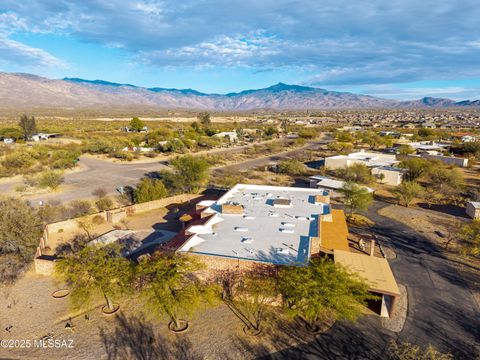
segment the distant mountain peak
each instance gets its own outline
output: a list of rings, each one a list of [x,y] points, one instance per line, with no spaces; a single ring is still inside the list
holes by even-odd
[[[307,91],[324,90],[322,89],[321,89],[309,87],[298,85],[291,85],[280,82],[267,88],[261,90],[280,91]]]
[[[126,86],[136,88],[136,86],[134,85],[128,84],[124,84],[106,81],[104,80],[88,80],[80,78],[70,78],[66,77],[61,80],[77,83],[82,83],[98,85],[112,86],[117,87]]]
[[[175,89],[159,87],[149,88],[100,80],[87,80],[79,78],[65,78],[61,80],[54,80],[29,74],[0,73],[0,107],[14,109],[47,108],[69,108],[74,109],[89,108],[107,108],[111,107],[180,109],[224,111],[245,111],[259,109],[292,110],[343,109],[416,108],[475,107],[480,107],[480,100],[468,100],[455,102],[455,100],[430,97],[409,101],[399,101],[345,92],[331,91],[319,88],[299,85],[292,85],[281,82],[266,88],[247,90],[236,93],[222,94],[207,94],[191,89]]]

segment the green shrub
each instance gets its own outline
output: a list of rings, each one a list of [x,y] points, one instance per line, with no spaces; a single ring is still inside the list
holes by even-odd
[[[57,189],[61,184],[64,180],[62,174],[58,172],[54,171],[48,170],[42,173],[41,173],[39,177],[38,178],[38,186],[41,188],[49,188],[53,190]]]
[[[164,184],[161,180],[147,178],[143,178],[137,186],[134,193],[135,203],[141,203],[151,201],[163,198],[167,196],[168,192]]]
[[[123,151],[118,151],[111,154],[110,153],[110,157],[126,161],[131,161],[134,159],[134,155],[130,153]]]
[[[2,164],[5,168],[14,169],[19,170],[23,170],[28,168],[35,164],[35,160],[29,152],[25,151],[15,151],[15,152],[8,154],[3,161]]]
[[[301,162],[297,160],[293,159],[287,159],[289,160],[284,160],[279,163],[277,169],[278,173],[286,174],[292,176],[298,176],[304,174],[306,169],[304,164]]]

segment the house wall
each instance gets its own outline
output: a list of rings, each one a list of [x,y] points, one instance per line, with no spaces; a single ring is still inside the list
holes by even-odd
[[[471,203],[467,203],[466,207],[466,211],[467,215],[471,217],[473,219],[480,219],[480,209],[474,207]]]
[[[347,159],[346,157],[338,158],[327,158],[329,157],[325,158],[325,167],[329,169],[335,169],[342,168],[346,166],[347,166]]]
[[[377,168],[373,168],[372,170],[372,174],[374,175],[383,174],[384,176],[382,183],[385,184],[393,186],[397,186],[401,184],[403,175],[401,172],[388,170]]]
[[[431,159],[435,159],[441,161],[446,164],[448,165],[452,165],[462,167],[467,167],[468,165],[468,159],[463,158],[447,157],[449,156],[433,155],[426,154],[421,156],[424,158]]]
[[[194,256],[204,263],[206,267],[202,272],[203,277],[207,279],[212,279],[216,276],[222,272],[229,271],[239,271],[239,272],[251,270],[260,264],[264,264],[258,262],[218,256],[210,255],[199,254],[191,252],[187,252],[186,254]]]

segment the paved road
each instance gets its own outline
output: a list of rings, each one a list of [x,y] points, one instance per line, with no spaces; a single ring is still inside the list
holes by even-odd
[[[117,187],[136,184],[141,178],[152,172],[169,169],[167,165],[161,162],[139,163],[114,163],[85,156],[80,157],[80,166],[84,169],[65,175],[65,181],[62,186],[63,192],[26,197],[33,205],[38,204],[39,200],[63,203],[78,199],[93,198],[92,192],[96,189],[101,187],[106,189],[108,193],[114,194]],[[303,147],[285,152],[257,159],[248,160],[239,164],[223,167],[226,169],[233,170],[253,168],[289,156],[317,147],[321,144],[325,144],[332,140],[318,140],[309,142]],[[14,183],[6,183],[0,184],[0,193],[5,193],[12,190],[19,182]],[[231,153],[242,151],[243,148],[231,148],[222,150],[223,153],[227,152]],[[214,150],[217,154],[220,150]],[[217,172],[223,168],[217,168]]]
[[[310,142],[306,145],[300,148],[292,150],[289,150],[271,155],[266,156],[245,161],[235,164],[220,167],[214,170],[224,172],[239,171],[248,169],[252,169],[258,167],[267,165],[272,162],[276,162],[280,160],[288,158],[296,154],[298,154],[307,150],[315,149],[332,141],[331,139],[326,139],[324,140],[319,140]]]
[[[480,313],[467,286],[450,261],[444,258],[436,245],[405,225],[377,214],[375,211],[386,205],[380,202],[376,202],[367,214],[376,223],[374,231],[378,234],[382,244],[391,246],[397,252],[397,259],[389,261],[398,282],[407,286],[409,301],[407,319],[403,330],[398,334],[382,329],[379,317],[367,316],[355,324],[337,322],[331,330],[305,346],[291,349],[271,355],[265,358],[282,359],[385,359],[388,343],[392,338],[424,346],[431,344],[443,351],[447,351],[453,354],[455,359],[476,359],[480,354]]]

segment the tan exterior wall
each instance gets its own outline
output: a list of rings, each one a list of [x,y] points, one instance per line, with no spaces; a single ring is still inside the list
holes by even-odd
[[[78,221],[86,220],[88,221],[97,216],[101,216],[106,221],[110,220],[113,224],[128,216],[138,213],[146,212],[165,207],[171,204],[179,203],[183,203],[202,197],[202,195],[196,194],[182,194],[141,204],[136,204],[109,212],[102,212],[77,218],[67,220],[55,223],[48,224],[45,226],[44,233],[41,239],[39,239],[39,247],[34,259],[36,273],[48,275],[52,274],[54,267],[54,262],[50,259],[42,257],[42,252],[48,245],[48,238],[49,234],[57,233],[60,230],[66,232],[79,231]]]
[[[35,272],[38,274],[45,275],[52,275],[54,272],[55,265],[55,261],[49,259],[35,258],[34,261],[35,268]]]
[[[139,204],[135,204],[127,208],[133,209],[133,213],[139,213],[146,212],[157,209],[176,203],[182,203],[196,199],[200,198],[203,195],[195,194],[182,194],[162,199],[148,202]]]
[[[46,229],[47,235],[52,233],[57,232],[62,229],[65,231],[73,231],[78,229],[78,221],[87,220],[91,220],[97,216],[101,216],[106,222],[107,216],[106,211],[98,213],[81,217],[67,220],[55,223],[47,224]]]
[[[260,263],[253,261],[236,259],[232,258],[228,258],[217,256],[200,254],[188,252],[184,254],[192,255],[196,257],[207,266],[207,274],[214,275],[216,271],[224,271],[228,270],[233,271],[244,271],[252,269]]]
[[[347,158],[327,158],[329,157],[325,158],[325,167],[329,169],[335,169],[342,168],[346,166],[347,166]]]

